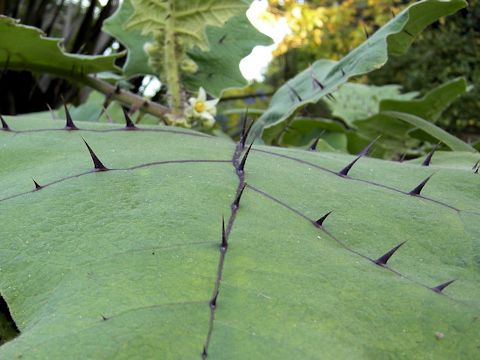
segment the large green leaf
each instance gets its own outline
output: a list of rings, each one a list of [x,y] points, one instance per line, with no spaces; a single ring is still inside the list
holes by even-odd
[[[72,77],[108,71],[118,71],[118,68],[114,66],[113,60],[120,55],[100,56],[91,56],[65,53],[61,46],[62,39],[49,38],[45,37],[42,31],[36,28],[19,24],[17,20],[1,15],[0,16],[0,36],[2,40],[0,42],[0,68],[6,68],[16,70],[27,70],[35,72],[45,72],[65,77]]]
[[[410,114],[392,111],[384,111],[379,114],[379,116],[383,116],[387,118],[391,118],[400,120],[405,122],[427,133],[440,141],[455,151],[466,151],[477,152],[472,146],[467,144],[461,140],[435,125],[431,122],[417,116]]]
[[[128,50],[127,57],[123,70],[124,73],[127,77],[142,74],[147,74],[156,75],[154,70],[149,66],[147,53],[144,50],[144,45],[148,42],[154,41],[152,36],[142,35],[141,29],[132,29],[127,31],[125,28],[126,23],[133,13],[133,7],[130,0],[124,0],[120,5],[114,14],[103,23],[103,30],[110,34],[120,41]]]
[[[223,27],[208,27],[206,31],[209,43],[209,51],[202,51],[198,46],[187,52],[188,56],[195,62],[198,67],[197,71],[192,74],[186,73],[184,77],[185,84],[192,89],[197,89],[201,86],[214,96],[219,97],[224,89],[245,87],[247,82],[241,73],[239,67],[240,60],[249,54],[256,45],[269,45],[273,42],[268,36],[264,35],[254,28],[246,16],[242,15],[233,17],[226,22]]]
[[[364,158],[359,160],[346,177],[336,173],[355,158],[349,155],[253,146],[242,174],[233,168],[242,155],[231,142],[184,130],[144,126],[143,131],[122,131],[117,124],[76,123],[84,131],[65,131],[63,122],[16,118],[6,118],[12,131],[0,131],[0,208],[0,291],[21,334],[0,347],[0,359],[200,359],[209,333],[208,359],[473,359],[478,356],[480,323],[480,248],[478,175],[471,170],[479,154],[455,153],[455,162],[436,153],[429,167]],[[94,171],[82,137],[88,142],[110,171]],[[406,240],[384,267],[372,261]],[[407,192],[434,173],[418,197]],[[440,294],[429,289],[451,279],[457,279]],[[226,222],[228,247],[222,251],[222,215]],[[230,207],[245,180],[247,184],[238,207]],[[321,229],[311,223],[333,209]],[[32,177],[44,188],[33,190]]]
[[[332,112],[332,116],[340,118],[346,122],[350,126],[354,127],[354,121],[366,118],[378,113],[381,100],[392,99],[405,101],[413,99],[418,93],[412,92],[401,94],[401,85],[391,85],[377,86],[355,83],[344,83],[335,93],[335,99],[324,99]]]
[[[250,4],[250,0],[214,0],[202,1],[180,0],[131,0],[134,7],[134,12],[127,24],[127,29],[141,29],[143,34],[150,34],[154,36],[160,35],[167,30],[169,26],[174,25],[173,31],[183,45],[195,45],[204,50],[209,49],[209,42],[205,30],[208,25],[215,26],[221,26],[231,17],[245,12]],[[173,19],[173,23],[168,22]]]
[[[389,99],[383,100],[380,104],[380,111],[394,111],[407,113],[428,119],[433,122],[436,122],[440,116],[450,105],[454,101],[460,96],[466,93],[468,89],[466,81],[464,78],[458,78],[445,83],[428,92],[425,96],[419,99],[415,99],[408,101],[396,99]]]
[[[352,125],[356,127],[356,134],[352,134],[349,138],[353,139],[357,134],[366,138],[371,138],[382,135],[379,145],[397,154],[411,150],[419,145],[419,140],[436,141],[440,140],[454,150],[472,151],[473,148],[435,125],[432,120],[438,119],[441,114],[450,104],[467,91],[465,79],[456,79],[441,85],[427,93],[423,98],[411,100],[401,100],[385,99],[380,102],[379,106],[380,112],[365,119],[355,120]],[[403,117],[394,117],[387,115],[387,112],[403,113]],[[360,149],[350,149],[354,151]]]
[[[286,120],[307,104],[317,102],[326,95],[334,91],[351,77],[365,74],[381,67],[386,63],[390,55],[398,55],[404,53],[413,41],[415,36],[427,26],[439,18],[454,13],[468,4],[463,0],[423,0],[415,3],[405,9],[377,31],[362,44],[339,61],[328,64],[325,60],[320,60],[314,63],[310,67],[291,79],[274,94],[269,107],[262,117],[258,120],[253,129],[252,136],[258,136],[265,128]]]

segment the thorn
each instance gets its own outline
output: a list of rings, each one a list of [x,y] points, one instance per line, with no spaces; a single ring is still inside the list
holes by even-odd
[[[43,188],[41,185],[39,185],[32,177],[32,180],[35,186],[35,190],[37,191]]]
[[[441,284],[431,288],[434,292],[441,293],[442,293],[443,289],[450,285],[451,284],[456,280],[454,279]]]
[[[324,130],[321,135],[317,137],[312,144],[309,149],[311,151],[315,151],[317,150],[317,146],[319,141],[321,138],[321,136],[324,132]]]
[[[206,348],[204,345],[202,355],[202,359],[206,359],[208,355],[207,352]]]
[[[238,164],[237,172],[242,173],[243,173],[245,164],[250,151],[253,145],[253,142],[252,142],[245,153],[239,165]]]
[[[46,105],[51,114],[52,120],[56,120],[55,112],[54,111],[48,103],[46,103]]]
[[[368,154],[371,149],[376,142],[380,137],[379,135],[377,138],[376,138],[362,150],[359,153],[356,158],[345,167],[337,173],[338,175],[343,176],[347,176],[349,171],[358,160],[362,157]]]
[[[377,265],[381,266],[385,266],[391,257],[406,241],[404,241],[380,257],[376,260],[374,261]]]
[[[372,141],[363,149],[358,153],[358,156],[363,156],[368,155],[370,151],[373,146],[381,137],[381,135],[379,135]]]
[[[89,152],[93,162],[95,170],[98,171],[106,171],[109,169],[103,165],[103,164],[96,155],[91,148],[87,142],[82,138]]]
[[[221,45],[227,36],[227,34],[226,34],[222,36],[218,41],[219,45],[220,43]]]
[[[128,130],[133,130],[137,129],[129,115],[128,111],[126,107],[122,107],[126,124],[125,128]]]
[[[71,116],[64,100],[62,96],[66,117],[66,124],[65,129],[68,130],[78,130],[78,129],[75,125]]]
[[[103,321],[107,321],[109,319],[103,315],[101,315]]]
[[[216,308],[217,299],[219,292],[217,291],[210,301],[210,307],[212,310]]]
[[[323,223],[326,219],[333,211],[334,210],[330,211],[321,217],[317,220],[313,222],[315,226],[319,227],[323,227]]]
[[[389,10],[391,11],[392,18],[395,18],[396,15],[394,11],[392,10],[394,9]]]
[[[365,25],[366,24],[363,24],[363,28],[365,35],[367,39],[370,37],[370,34],[369,34]]]
[[[334,94],[329,93],[331,94],[327,94],[324,96],[328,97],[326,98],[334,102],[336,102],[336,98],[332,95]]]
[[[291,86],[288,83],[286,84],[288,88],[299,102],[302,102],[303,101],[298,92]]]
[[[341,71],[343,78],[346,74],[343,68],[341,68]]]
[[[473,170],[477,169],[477,171],[480,163],[480,160],[479,160],[473,165],[472,170]]]
[[[5,131],[11,131],[11,130],[8,125],[0,113],[0,121],[2,126],[2,130]]]
[[[439,144],[436,144],[432,149],[428,155],[426,157],[422,164],[422,166],[429,166],[432,158],[434,154],[437,149]]]
[[[424,180],[416,187],[407,194],[414,196],[419,196],[423,188],[431,177],[434,175],[432,174]]]
[[[237,197],[236,198],[233,203],[232,206],[234,209],[238,209],[239,207],[240,201],[244,190],[247,184],[245,182],[242,187],[241,187]]]
[[[403,153],[400,158],[399,161],[401,164],[405,159],[407,154],[405,153]]]
[[[248,109],[247,107],[244,117],[244,122],[243,122],[241,135],[240,142],[242,146],[242,150],[243,149],[245,148],[245,144],[249,134],[254,122],[253,119],[250,123],[248,127],[246,127],[247,120],[248,114]]]
[[[319,88],[322,90],[326,87],[315,77],[313,70],[314,69],[311,69],[312,87],[315,90]]]
[[[223,215],[222,217],[222,238],[221,247],[221,251],[225,252],[227,250],[228,246],[228,242],[226,233],[225,228],[225,223]]]
[[[410,33],[407,29],[403,29],[404,32],[411,37],[414,38],[414,35]]]
[[[356,158],[341,170],[336,174],[342,176],[347,176],[348,174],[348,173],[353,166],[362,156],[357,156],[357,158]]]

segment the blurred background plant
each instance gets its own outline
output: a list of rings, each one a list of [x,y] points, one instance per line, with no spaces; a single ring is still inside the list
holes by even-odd
[[[132,25],[133,6],[140,6],[138,0],[22,0],[18,1],[0,0],[0,14],[19,19],[22,24],[38,27],[48,36],[64,38],[63,45],[66,52],[83,55],[101,55],[128,51],[128,57],[118,57],[114,63],[124,71],[123,76],[111,73],[95,75],[112,84],[165,106],[172,102],[172,87],[181,76],[182,87],[175,90],[177,126],[183,122],[181,111],[188,98],[197,97],[199,87],[204,87],[209,95],[207,99],[219,98],[214,127],[196,126],[199,130],[237,139],[240,135],[245,107],[249,108],[249,118],[255,119],[264,114],[276,90],[319,59],[339,60],[362,43],[380,27],[414,1],[401,0],[284,0],[254,1],[254,7],[261,3],[265,11],[257,13],[252,20],[257,27],[270,27],[271,34],[282,33],[268,49],[273,57],[264,74],[246,86],[238,70],[238,61],[256,45],[268,45],[268,39],[254,34],[251,26],[239,16],[225,23],[223,28],[212,28],[205,33],[209,46],[188,48],[184,46],[191,40],[182,40],[182,50],[175,49],[180,76],[175,79],[159,79],[166,73],[162,67],[163,33],[143,31],[156,26],[142,22],[140,26]],[[319,148],[330,151],[346,151],[354,153],[379,134],[383,135],[379,148],[373,155],[393,159],[416,157],[430,150],[439,140],[430,132],[438,126],[473,144],[478,141],[480,104],[479,95],[480,76],[478,66],[480,35],[480,0],[470,0],[468,7],[447,18],[441,18],[416,37],[411,49],[404,55],[390,56],[387,64],[379,70],[353,78],[352,82],[339,87],[328,97],[300,109],[293,118],[265,130],[262,138],[265,143],[280,146],[308,146],[319,137]],[[3,114],[19,114],[59,108],[64,98],[70,104],[75,120],[123,122],[121,106],[108,97],[114,93],[93,91],[77,82],[42,73],[12,70],[4,66],[0,82],[0,109]],[[385,119],[379,112],[398,110],[430,122],[420,129],[414,121]],[[136,121],[153,124],[170,120],[138,112]],[[245,11],[250,1],[244,1],[226,19]],[[237,34],[249,40],[242,44]],[[168,15],[162,17],[161,25],[168,20]],[[60,109],[55,115],[61,117],[65,114]],[[261,67],[258,57],[253,66]],[[130,105],[131,114],[139,110]],[[243,36],[249,30],[250,36]]]

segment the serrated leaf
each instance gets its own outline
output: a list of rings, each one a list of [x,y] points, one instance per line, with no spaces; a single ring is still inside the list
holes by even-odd
[[[291,79],[275,93],[267,110],[254,126],[251,137],[258,136],[265,128],[286,120],[305,105],[318,102],[321,98],[332,92],[352,77],[365,74],[381,67],[386,63],[390,55],[399,55],[406,51],[416,36],[427,26],[441,17],[454,13],[468,4],[463,0],[425,0],[414,3],[406,8],[372,35],[362,44],[338,62],[333,62],[325,68],[325,60],[320,60],[312,64],[312,66]],[[322,83],[323,87],[314,86],[312,80],[312,74]],[[318,69],[319,61],[323,63],[322,70]],[[292,97],[292,89],[299,95]]]
[[[215,26],[221,26],[231,17],[246,11],[251,2],[247,0],[214,0],[202,1],[180,0],[168,0],[164,1],[156,0],[131,0],[134,8],[134,12],[127,24],[127,29],[141,29],[142,34],[149,34],[154,36],[163,32],[167,26],[168,19],[174,19],[174,32],[183,45],[195,45],[204,50],[208,49],[209,44],[205,29],[208,25]],[[170,7],[173,8],[173,12],[168,11]]]
[[[65,53],[61,47],[62,39],[50,38],[45,37],[42,31],[34,27],[19,24],[18,20],[0,15],[0,35],[1,39],[0,46],[0,68],[24,70],[28,70],[34,72],[45,72],[65,77],[72,77],[109,71],[115,72],[119,70],[113,62],[120,55],[98,56],[91,56]]]
[[[197,64],[198,70],[193,74],[185,74],[184,79],[186,86],[192,90],[196,90],[200,87],[204,87],[207,92],[216,97],[220,97],[223,90],[230,88],[238,88],[246,86],[247,82],[239,70],[239,66],[240,60],[249,54],[256,45],[269,45],[273,42],[268,36],[264,35],[254,28],[246,16],[242,15],[233,17],[226,22],[223,27],[215,27],[211,26],[207,27],[206,32],[209,44],[209,51],[202,51],[198,46],[187,52],[188,56]]]
[[[119,41],[128,49],[127,58],[122,70],[127,77],[144,74],[157,75],[153,69],[152,70],[148,63],[148,56],[144,50],[145,43],[153,41],[153,37],[149,35],[143,35],[140,29],[134,29],[126,30],[125,26],[129,18],[131,17],[134,10],[130,0],[124,0],[120,5],[114,14],[103,23],[103,30],[113,36]]]
[[[344,178],[335,174],[355,158],[349,155],[257,146],[252,147],[245,169],[246,188],[228,234],[228,248],[212,318],[212,293],[218,277],[222,215],[229,224],[231,206],[241,182],[231,162],[235,147],[231,142],[184,130],[144,126],[142,131],[122,131],[118,126],[77,122],[80,131],[62,131],[64,122],[6,117],[12,131],[0,131],[0,210],[0,292],[22,334],[0,347],[0,359],[186,359],[200,359],[212,323],[208,355],[209,359],[355,359],[390,358],[473,359],[478,355],[480,296],[480,248],[478,175],[471,170],[479,154],[455,152],[455,160],[442,161],[442,153],[436,154],[428,168],[418,164],[383,161],[362,157]],[[115,171],[94,172],[83,136],[104,164]],[[403,241],[407,241],[388,262],[390,268],[376,265],[373,261]],[[419,197],[407,193],[434,172]],[[457,280],[440,294],[428,289],[453,279]],[[333,210],[321,229],[311,222]],[[44,188],[33,192],[32,175]]]

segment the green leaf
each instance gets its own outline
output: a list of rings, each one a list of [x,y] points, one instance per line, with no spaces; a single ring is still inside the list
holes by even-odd
[[[346,142],[345,129],[340,123],[327,119],[320,119],[300,118],[293,119],[286,128],[283,123],[266,129],[263,134],[263,139],[266,143],[284,146],[301,146],[310,145],[318,137],[325,141],[332,148],[346,150]]]
[[[380,104],[380,111],[394,111],[408,113],[436,122],[442,113],[460,96],[466,93],[468,89],[466,81],[464,78],[459,78],[445,83],[428,92],[425,96],[420,99],[415,99],[408,101],[395,99],[383,100]]]
[[[127,58],[123,70],[124,74],[128,77],[144,74],[156,75],[155,71],[148,65],[148,56],[144,49],[145,43],[153,41],[153,37],[151,36],[142,35],[141,30],[137,29],[126,30],[125,26],[129,18],[132,14],[134,10],[130,0],[124,0],[120,5],[114,14],[103,23],[103,30],[113,36],[118,40],[128,49]]]
[[[402,94],[400,85],[392,85],[376,86],[354,83],[345,83],[334,94],[336,100],[328,99],[323,99],[332,111],[332,115],[342,119],[350,126],[354,126],[354,121],[366,118],[375,114],[379,111],[380,102],[385,99],[405,100],[409,100],[415,97],[419,93],[413,92]]]
[[[342,84],[352,77],[365,74],[381,67],[386,63],[390,55],[399,55],[406,51],[416,36],[427,26],[441,17],[454,13],[468,4],[463,0],[425,0],[414,3],[401,12],[386,24],[378,30],[363,43],[338,62],[328,62],[324,60],[320,60],[314,63],[307,69],[288,81],[284,86],[280,87],[272,98],[269,108],[262,117],[258,120],[253,129],[252,138],[259,135],[265,128],[286,120],[305,105],[318,102],[324,96],[334,91]],[[322,84],[323,88],[313,83],[312,75]]]
[[[223,27],[215,27],[211,26],[207,27],[206,32],[209,44],[209,51],[202,51],[198,46],[186,52],[188,55],[196,64],[199,69],[193,74],[186,73],[184,77],[184,81],[187,87],[191,90],[197,90],[202,86],[208,92],[216,97],[220,97],[223,90],[230,88],[238,88],[247,86],[247,82],[241,73],[239,67],[240,60],[249,54],[256,45],[269,45],[273,42],[268,36],[264,35],[254,28],[246,16],[242,15],[233,17],[226,22]]]
[[[42,31],[33,27],[19,24],[17,20],[1,15],[0,16],[0,35],[1,39],[0,46],[0,68],[5,68],[17,70],[25,70],[42,73],[44,72],[64,77],[72,78],[89,74],[111,71],[115,72],[119,70],[112,62],[120,55],[98,56],[91,56],[65,53],[61,45],[62,39],[50,38],[45,37]]]
[[[215,26],[221,26],[231,17],[245,12],[250,4],[249,0],[212,0],[206,1],[176,0],[157,1],[153,0],[130,0],[134,8],[134,12],[127,25],[127,29],[141,29],[142,34],[147,34],[155,36],[162,34],[169,25],[168,20],[174,19],[174,32],[183,45],[195,45],[204,50],[208,50],[209,42],[205,30],[208,25]],[[173,4],[173,12],[169,12],[170,3]]]
[[[398,112],[390,111],[385,111],[378,114],[385,117],[385,119],[392,118],[397,119],[403,121],[420,129],[439,140],[450,148],[455,151],[464,151],[477,152],[472,146],[467,144],[461,140],[435,125],[431,122],[417,116],[410,114]]]
[[[144,126],[141,131],[123,131],[121,126],[77,122],[80,131],[66,131],[62,121],[6,117],[12,131],[0,131],[0,210],[0,291],[21,334],[0,347],[0,359],[199,359],[210,329],[212,337],[207,350],[209,359],[474,359],[478,355],[480,323],[480,248],[478,175],[471,170],[479,154],[455,152],[456,161],[442,161],[443,153],[434,154],[430,167],[365,158],[359,159],[346,177],[336,174],[356,157],[343,154],[254,146],[245,165],[245,187],[238,209],[231,218],[231,206],[242,183],[231,161],[242,156],[231,142],[185,130]],[[86,140],[109,171],[94,171],[82,137]],[[406,240],[385,267],[371,262]],[[229,231],[226,257],[221,262],[222,215]],[[407,193],[433,173],[419,197]],[[457,279],[440,294],[428,289],[453,279]],[[311,222],[333,210],[320,229]],[[213,307],[211,301],[217,281],[220,288]],[[44,188],[34,192],[31,176]]]
[[[121,105],[116,102],[111,102],[105,112],[103,108],[106,96],[96,91],[92,91],[88,96],[87,100],[82,104],[78,106],[73,106],[68,109],[74,121],[109,122],[120,123],[124,124],[125,122],[124,114]],[[141,114],[141,120],[143,124],[158,124],[159,119],[149,114]],[[55,113],[62,119],[66,119],[64,110],[61,108]],[[131,116],[134,121],[135,117]]]

